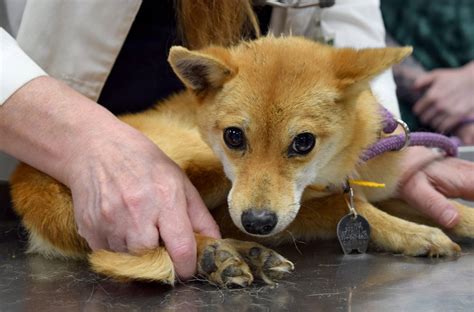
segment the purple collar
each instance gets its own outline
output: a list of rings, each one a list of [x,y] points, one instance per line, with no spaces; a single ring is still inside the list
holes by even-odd
[[[383,131],[386,135],[394,132],[398,125],[402,125],[405,130],[405,134],[387,136],[381,139],[366,149],[361,156],[362,161],[367,161],[387,151],[397,151],[402,149],[407,146],[423,146],[433,148],[438,148],[444,150],[447,156],[458,156],[458,147],[460,144],[460,140],[455,137],[450,138],[443,135],[429,132],[417,132],[411,133],[406,125],[403,121],[394,118],[392,114],[387,110],[381,106],[381,111],[383,118]]]

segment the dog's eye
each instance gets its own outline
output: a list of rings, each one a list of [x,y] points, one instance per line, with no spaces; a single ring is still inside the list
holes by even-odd
[[[315,137],[310,133],[300,133],[294,138],[292,143],[290,147],[289,154],[290,156],[303,155],[307,154],[314,148],[315,144]]]
[[[229,127],[231,128],[226,128],[224,131],[224,140],[227,146],[232,149],[243,149],[245,146],[245,138],[244,134],[242,130],[236,127]]]

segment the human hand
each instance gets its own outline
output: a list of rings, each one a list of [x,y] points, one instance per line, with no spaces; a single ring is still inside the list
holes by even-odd
[[[474,123],[470,123],[461,127],[452,134],[456,135],[461,140],[464,145],[474,145]]]
[[[458,69],[441,69],[432,71],[425,74],[416,79],[414,86],[416,91],[426,91],[423,97],[414,104],[413,111],[420,119],[424,123],[432,127],[440,132],[448,132],[460,122],[466,116],[474,114],[474,61]]]
[[[459,214],[455,206],[451,204],[448,198],[462,198],[468,200],[474,200],[474,163],[456,158],[442,158],[442,156],[424,147],[410,147],[407,150],[402,167],[404,171],[399,185],[398,196],[412,206],[446,228],[453,228],[459,221]]]
[[[196,270],[196,244],[193,232],[219,238],[218,228],[195,189],[180,168],[173,162],[154,144],[141,133],[120,121],[104,108],[60,82],[50,77],[44,76],[32,80],[16,91],[0,108],[0,149],[51,176],[69,187],[72,193],[75,217],[79,232],[94,250],[103,248],[112,250],[137,252],[141,249],[157,247],[160,235],[174,263],[178,275],[186,279]]]
[[[164,242],[179,276],[184,279],[188,278],[195,272],[196,256],[196,243],[194,237],[194,232],[213,237],[219,237],[219,230],[196,190],[181,169],[141,133],[126,125],[119,124],[113,129],[107,129],[107,133],[90,133],[83,146],[79,144],[74,156],[68,161],[69,171],[66,182],[72,191],[76,222],[78,227],[79,234],[85,238],[93,250],[106,249],[122,252],[137,252],[141,250],[157,247],[160,237]]]

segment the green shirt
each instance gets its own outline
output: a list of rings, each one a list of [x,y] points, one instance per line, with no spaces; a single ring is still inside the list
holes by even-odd
[[[414,57],[428,70],[439,68],[450,68],[462,66],[474,59],[474,0],[381,0],[381,7],[387,31],[396,40],[402,45],[412,45],[414,49]]]

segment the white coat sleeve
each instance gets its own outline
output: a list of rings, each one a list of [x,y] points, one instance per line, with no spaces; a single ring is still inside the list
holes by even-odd
[[[40,67],[25,54],[14,39],[2,28],[0,28],[0,106],[17,90],[25,84],[35,78],[46,74]]]
[[[30,57],[53,77],[64,82],[83,95],[96,102],[130,29],[141,5],[141,0],[44,0],[42,1],[27,1],[18,32],[17,41],[20,46]]]
[[[333,38],[335,47],[369,48],[385,46],[385,29],[380,9],[380,0],[336,0],[336,4],[332,7],[321,10],[321,29],[324,35]],[[396,93],[396,87],[391,70],[388,70],[380,75],[371,82],[372,91],[380,103],[392,112],[395,116],[400,117],[400,113]],[[285,32],[297,35],[305,35],[313,33],[311,27],[315,26],[312,16],[319,10],[314,8],[312,9],[297,9],[289,10],[288,15],[288,19],[285,26]]]

